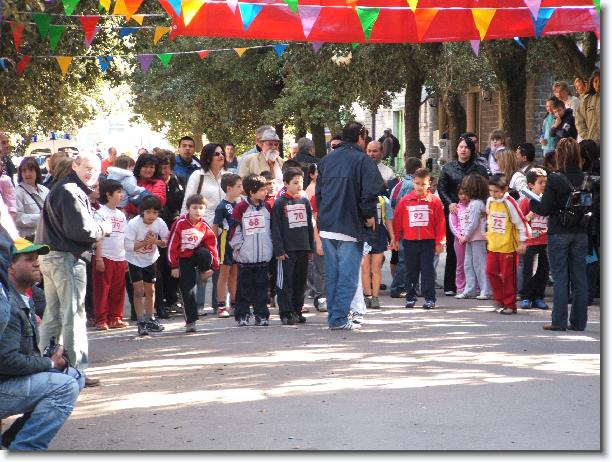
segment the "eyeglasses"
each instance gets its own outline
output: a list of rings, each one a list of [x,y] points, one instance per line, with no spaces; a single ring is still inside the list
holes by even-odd
[[[218,157],[223,156],[224,158],[225,154],[222,152],[215,152],[214,155],[216,156],[220,156]]]

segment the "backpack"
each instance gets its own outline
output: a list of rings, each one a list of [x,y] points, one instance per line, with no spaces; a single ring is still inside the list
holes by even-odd
[[[564,174],[558,172],[558,175],[570,189],[570,193],[564,207],[560,211],[560,221],[562,226],[568,228],[583,227],[587,227],[592,214],[593,199],[592,193],[581,186],[581,189],[577,189]]]

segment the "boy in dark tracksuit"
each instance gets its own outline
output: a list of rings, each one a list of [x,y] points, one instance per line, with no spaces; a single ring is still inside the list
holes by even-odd
[[[296,322],[303,323],[307,320],[302,314],[308,269],[308,261],[312,259],[312,252],[314,248],[314,233],[312,221],[312,212],[309,200],[302,192],[303,184],[303,171],[299,168],[287,168],[283,175],[283,179],[286,190],[275,202],[272,212],[271,226],[274,255],[277,261],[276,291],[280,317],[283,324],[292,325]]]

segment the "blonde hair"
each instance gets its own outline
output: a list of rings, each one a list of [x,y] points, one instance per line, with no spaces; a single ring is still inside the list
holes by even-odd
[[[501,172],[503,173],[510,179],[515,172],[520,168],[520,163],[516,156],[515,152],[509,148],[505,148],[498,150],[495,154],[496,160]]]

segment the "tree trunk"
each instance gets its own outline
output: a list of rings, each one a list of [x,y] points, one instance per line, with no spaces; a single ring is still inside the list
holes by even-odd
[[[313,124],[309,127],[312,134],[312,140],[315,146],[315,157],[320,158],[324,157],[327,151],[326,149],[325,130],[323,125],[317,124]]]
[[[284,153],[283,144],[284,128],[283,124],[279,124],[275,125],[275,130],[277,134],[280,139],[280,151],[281,157],[285,158]]]
[[[467,123],[466,112],[460,101],[460,94],[455,92],[448,92],[442,95],[442,102],[447,115],[448,125],[448,137],[450,144],[449,153],[454,153],[456,149],[456,141],[460,135],[466,131]]]
[[[595,64],[597,60],[597,40],[596,36],[592,31],[587,34],[587,39],[582,45],[582,51],[578,46],[577,42],[569,35],[561,35],[549,37],[550,42],[558,52],[558,58],[564,61],[566,65],[571,71],[574,76],[579,76],[587,80],[595,68]]]
[[[303,137],[306,137],[307,133],[307,130],[305,125],[302,120],[296,120],[295,125],[295,143],[299,139]]]
[[[405,103],[404,107],[405,112],[404,116],[405,136],[404,158],[411,157],[418,157],[419,149],[418,145],[419,135],[419,115],[421,100],[421,93],[424,80],[422,74],[411,73],[407,78],[405,82]]]

